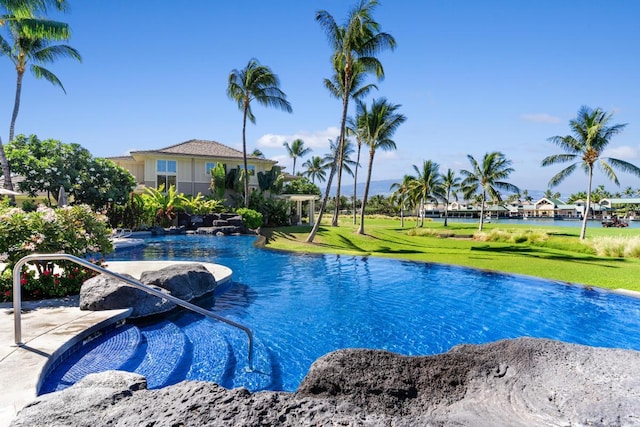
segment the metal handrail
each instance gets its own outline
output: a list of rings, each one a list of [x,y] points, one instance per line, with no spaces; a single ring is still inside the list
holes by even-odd
[[[13,298],[14,320],[14,336],[16,345],[22,346],[21,321],[21,292],[20,283],[22,266],[31,261],[68,260],[100,273],[104,274],[122,281],[136,288],[163,299],[166,299],[180,306],[207,317],[217,320],[244,331],[248,337],[248,367],[252,370],[253,352],[253,335],[250,329],[245,326],[225,318],[214,313],[169,294],[164,293],[142,283],[96,265],[86,260],[69,254],[61,253],[54,253],[50,254],[33,254],[25,256],[18,261],[13,268]]]

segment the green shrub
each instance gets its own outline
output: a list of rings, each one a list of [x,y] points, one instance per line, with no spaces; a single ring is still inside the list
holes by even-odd
[[[12,282],[11,271],[16,262],[25,256],[34,253],[51,253],[62,252],[81,257],[99,253],[104,254],[112,251],[112,245],[109,240],[110,230],[106,225],[106,217],[96,214],[85,204],[54,209],[40,205],[35,212],[27,212],[15,207],[0,207],[0,262],[5,263],[5,268],[0,278],[0,300],[6,301],[11,299]],[[56,262],[57,272],[47,263],[35,263],[36,271],[23,269],[22,285],[25,298],[43,298],[63,296],[68,292],[77,293],[80,284],[89,273],[82,271],[77,265],[67,262]]]
[[[240,208],[235,211],[242,216],[244,225],[251,229],[256,229],[260,227],[263,223],[263,214],[252,209],[246,208]]]

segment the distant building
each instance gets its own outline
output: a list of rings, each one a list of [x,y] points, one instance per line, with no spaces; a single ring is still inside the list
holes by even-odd
[[[153,150],[137,151],[132,151],[129,156],[108,157],[113,162],[126,169],[134,176],[138,184],[148,187],[157,188],[164,184],[166,188],[174,184],[179,193],[195,195],[199,192],[208,195],[211,182],[210,170],[216,167],[219,163],[223,165],[226,171],[236,168],[243,169],[243,152],[214,141],[194,139],[167,147]],[[278,162],[271,160],[247,155],[250,190],[258,188],[257,173],[269,171]]]

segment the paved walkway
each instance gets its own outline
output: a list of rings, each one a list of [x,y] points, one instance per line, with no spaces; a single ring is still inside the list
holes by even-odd
[[[43,379],[41,374],[63,354],[90,335],[129,316],[130,309],[94,312],[78,310],[78,296],[63,299],[34,302],[24,302],[22,306],[22,346],[17,346],[14,341],[14,320],[12,304],[0,303],[0,427],[8,426],[19,410],[34,399]],[[118,273],[126,273],[139,278],[142,271],[158,269],[177,262],[157,261],[143,262],[110,262],[107,268]],[[212,272],[218,284],[231,280],[231,269],[215,264],[201,263]]]

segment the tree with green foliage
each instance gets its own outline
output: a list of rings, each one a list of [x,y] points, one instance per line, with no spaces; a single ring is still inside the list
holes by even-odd
[[[64,11],[68,3],[64,0],[0,0],[0,25],[10,29],[10,23],[20,27],[23,33],[31,37],[42,38],[46,38],[49,40],[62,40],[68,38],[69,34],[69,28],[67,24],[42,18],[36,17],[36,14],[46,14],[48,8],[52,7],[60,11]],[[11,168],[8,160],[5,154],[4,146],[0,136],[0,166],[4,182],[4,188],[14,190],[11,175]],[[6,52],[10,45],[4,38],[2,38],[0,50]],[[13,139],[12,131],[9,141]]]
[[[310,148],[305,148],[303,140],[298,138],[293,141],[290,146],[288,142],[284,142],[283,145],[286,148],[288,156],[293,159],[293,166],[292,175],[295,175],[296,163],[297,159],[309,154],[313,150]]]
[[[282,190],[284,179],[282,172],[282,167],[277,166],[273,166],[269,171],[262,172],[258,172],[257,176],[259,185],[260,193],[268,192],[271,194],[280,194]]]
[[[246,126],[247,118],[251,123],[255,123],[255,117],[250,106],[253,100],[266,107],[274,107],[287,112],[292,112],[291,104],[286,100],[286,95],[280,88],[280,82],[278,76],[267,66],[262,65],[255,59],[251,59],[248,63],[246,67],[240,70],[236,69],[232,70],[229,75],[228,82],[227,95],[237,103],[238,107],[243,113],[243,126],[242,131],[243,153],[243,159],[244,171],[248,170],[247,159],[246,136]],[[249,207],[249,182],[247,178],[244,182],[244,206]]]
[[[326,180],[326,174],[324,164],[324,160],[319,156],[313,156],[305,162],[302,166],[306,168],[304,175],[311,178],[312,182],[314,185],[317,178],[320,183]]]
[[[401,227],[404,228],[404,210],[408,205],[412,206],[410,194],[410,189],[411,181],[415,179],[415,178],[409,175],[404,175],[402,182],[398,183],[394,183],[390,185],[390,190],[394,190],[391,196],[391,202],[397,204],[400,209]]]
[[[354,73],[365,74],[374,73],[380,80],[385,75],[381,62],[375,55],[388,48],[393,49],[396,43],[394,38],[390,35],[380,31],[380,25],[373,19],[372,14],[378,4],[377,0],[360,0],[356,7],[351,10],[344,25],[339,25],[331,14],[324,10],[318,11],[316,15],[316,20],[324,30],[333,51],[331,58],[332,69],[341,82],[338,87],[342,96],[342,114],[338,144],[344,144],[349,100],[353,93]],[[320,210],[319,217],[306,240],[308,242],[312,242],[318,230],[329,196],[334,174],[340,163],[339,158],[332,168],[327,181],[327,186]],[[336,220],[334,225],[338,225]],[[342,149],[337,150],[341,153]]]
[[[542,166],[549,166],[562,163],[573,162],[570,166],[563,169],[550,179],[549,186],[552,187],[559,184],[580,166],[586,173],[588,178],[586,197],[586,204],[581,228],[580,239],[584,240],[586,236],[587,221],[591,204],[593,173],[594,168],[597,164],[607,177],[619,186],[619,181],[614,171],[615,167],[625,172],[640,176],[640,168],[628,162],[619,159],[602,157],[602,153],[610,143],[613,136],[617,135],[625,128],[626,124],[609,125],[612,115],[597,108],[593,109],[583,105],[579,110],[577,117],[569,122],[572,133],[571,135],[550,137],[549,141],[559,146],[566,153],[547,156],[542,162]]]
[[[357,197],[358,170],[360,166],[360,160],[362,144],[362,137],[361,132],[355,120],[351,116],[347,120],[346,132],[351,136],[354,136],[356,140],[356,151],[357,151],[353,174],[354,179],[353,194],[353,224],[355,225],[357,221],[356,209]]]
[[[451,199],[458,200],[457,194],[460,188],[461,180],[459,177],[455,176],[455,172],[451,169],[447,169],[447,171],[441,175],[443,199],[445,206],[444,227],[448,227],[448,210]]]
[[[265,157],[264,153],[260,150],[256,148],[256,149],[253,150],[251,154],[252,157],[255,157],[264,159]]]
[[[495,151],[495,152],[486,153],[480,164],[472,155],[466,155],[471,164],[473,170],[461,170],[460,173],[464,178],[461,184],[462,189],[465,199],[471,199],[476,193],[479,197],[480,211],[479,231],[482,231],[484,222],[484,213],[485,207],[488,197],[495,203],[501,201],[501,197],[498,190],[503,190],[513,192],[519,192],[518,187],[505,181],[514,170],[511,166],[512,162],[505,157],[503,153]]]
[[[283,190],[283,194],[299,194],[320,195],[321,192],[318,186],[314,184],[305,177],[293,180],[289,182],[285,185]]]
[[[6,146],[7,157],[13,166],[14,171],[25,178],[20,184],[20,190],[35,198],[38,192],[45,192],[49,201],[52,197],[57,202],[60,186],[71,196],[73,204],[87,204],[95,210],[101,209],[111,203],[125,203],[132,189],[135,185],[135,180],[129,172],[107,159],[93,158],[88,150],[77,144],[67,144],[51,139],[41,141],[34,135],[27,137],[19,135]]]
[[[341,161],[341,169],[345,170],[348,175],[354,176],[353,168],[355,168],[356,162],[350,158],[352,157],[354,151],[353,144],[348,138],[342,146],[342,153],[338,153],[339,144],[335,141],[330,140],[330,152],[326,154],[323,159],[324,163],[324,167],[327,171],[331,169],[336,161]]]
[[[364,234],[364,219],[367,200],[370,184],[374,158],[376,151],[380,150],[387,151],[396,150],[396,143],[391,139],[394,134],[400,125],[406,121],[406,117],[396,111],[400,108],[400,104],[392,104],[388,102],[386,98],[373,99],[370,109],[362,102],[358,103],[357,121],[362,128],[363,141],[369,148],[369,160],[367,176],[363,197],[360,224],[358,230],[358,234]]]
[[[439,199],[444,197],[442,185],[442,178],[439,171],[439,164],[426,159],[423,163],[421,169],[414,165],[412,166],[417,175],[409,182],[409,192],[412,198],[420,203],[421,210],[423,213],[420,217],[420,226],[424,226],[424,209],[425,203],[432,201],[437,203]]]
[[[218,162],[215,167],[210,170],[211,177],[210,190],[214,195],[217,200],[223,200],[226,188],[226,174],[224,166],[221,162]]]
[[[543,196],[549,199],[557,199],[561,197],[561,194],[558,192],[554,192],[549,188],[544,192]]]
[[[181,200],[176,190],[175,186],[171,186],[165,191],[163,183],[159,188],[145,187],[142,197],[145,208],[150,215],[154,218],[155,224],[164,227],[170,226],[177,213],[177,209],[181,208]]]

